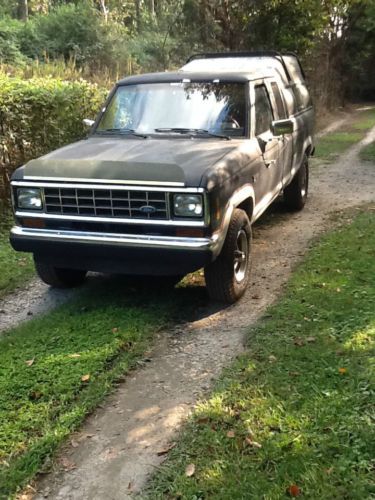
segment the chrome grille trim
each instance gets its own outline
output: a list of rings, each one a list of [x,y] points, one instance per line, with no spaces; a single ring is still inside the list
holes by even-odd
[[[169,216],[168,212],[167,193],[144,190],[139,191],[123,189],[95,189],[79,187],[43,187],[46,214],[61,215],[101,217],[109,217],[115,219],[122,218],[156,220],[166,220]],[[140,208],[144,206],[150,206],[154,208],[154,212],[142,212]]]

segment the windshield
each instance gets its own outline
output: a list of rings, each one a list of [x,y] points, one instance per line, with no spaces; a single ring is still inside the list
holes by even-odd
[[[239,83],[156,83],[119,86],[117,89],[98,125],[96,132],[110,131],[114,133],[128,130],[141,134],[183,133],[207,131],[211,133],[222,134],[229,136],[244,136],[246,132],[246,101],[245,84]]]

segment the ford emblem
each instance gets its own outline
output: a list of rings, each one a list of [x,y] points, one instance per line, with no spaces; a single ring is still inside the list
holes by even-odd
[[[152,214],[156,212],[156,208],[154,206],[148,205],[143,205],[145,206],[141,206],[139,210],[143,213],[146,214]]]

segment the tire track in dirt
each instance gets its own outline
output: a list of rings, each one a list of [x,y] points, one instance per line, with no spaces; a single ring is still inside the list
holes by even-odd
[[[375,167],[369,163],[360,163],[358,153],[361,147],[375,139],[375,127],[364,139],[331,165],[315,165],[311,170],[310,197],[304,211],[294,214],[286,213],[281,208],[256,224],[254,230],[253,266],[252,283],[244,297],[237,304],[218,311],[208,308],[200,312],[200,319],[176,327],[159,335],[148,363],[138,370],[130,374],[126,381],[90,416],[74,438],[79,445],[75,447],[66,446],[59,456],[75,464],[75,468],[67,473],[57,468],[38,483],[36,497],[70,500],[117,500],[131,497],[145,485],[148,476],[166,458],[163,453],[174,438],[177,430],[192,410],[197,400],[208,391],[225,366],[244,349],[245,334],[280,294],[294,267],[306,252],[312,240],[333,224],[331,216],[336,211],[375,201]],[[277,224],[268,222],[274,218]]]

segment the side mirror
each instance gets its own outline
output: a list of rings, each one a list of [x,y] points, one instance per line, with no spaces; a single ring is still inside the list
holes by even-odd
[[[275,136],[280,136],[285,134],[289,134],[293,133],[294,129],[294,124],[292,120],[287,119],[283,120],[273,121],[271,127],[272,134]]]
[[[90,128],[94,125],[95,121],[90,119],[83,119],[83,123],[86,127]]]

